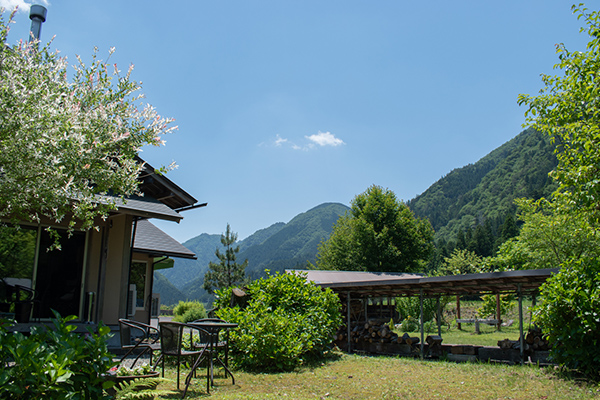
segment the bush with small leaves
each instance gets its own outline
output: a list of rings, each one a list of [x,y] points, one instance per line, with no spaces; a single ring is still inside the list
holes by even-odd
[[[248,285],[246,292],[250,298],[246,307],[242,310],[239,306],[228,307],[231,296],[231,288],[217,292],[217,306],[221,306],[216,312],[218,317],[227,321],[236,323],[240,326],[231,332],[231,355],[234,363],[244,369],[266,371],[290,371],[308,361],[320,358],[330,347],[335,333],[341,323],[341,308],[338,297],[329,289],[323,290],[307,280],[304,275],[293,274],[276,274],[255,281]]]

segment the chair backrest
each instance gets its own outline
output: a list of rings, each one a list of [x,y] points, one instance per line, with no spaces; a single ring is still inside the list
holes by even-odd
[[[132,329],[131,329],[133,325],[127,320],[125,319],[119,319],[120,331],[120,339],[121,345],[122,347],[127,346],[129,346],[133,344],[132,335]]]
[[[182,350],[182,346],[183,332],[186,325],[181,323],[175,322],[166,322],[159,322],[159,326],[161,339],[161,350],[163,354],[168,355],[181,355]]]

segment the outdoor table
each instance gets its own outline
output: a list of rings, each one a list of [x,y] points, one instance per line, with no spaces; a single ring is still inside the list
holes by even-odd
[[[225,363],[221,359],[215,351],[218,342],[220,330],[229,329],[238,327],[238,324],[226,322],[206,321],[200,321],[198,322],[190,322],[186,324],[192,327],[197,327],[209,332],[209,343],[207,343],[208,349],[209,351],[199,356],[196,360],[186,380],[186,391],[194,371],[200,364],[204,358],[207,358],[210,383],[210,386],[214,386],[214,370],[213,368],[215,360],[222,365],[226,372],[226,377],[228,373],[232,378],[232,384],[235,384],[235,380],[234,376]],[[207,392],[209,388],[207,384]]]

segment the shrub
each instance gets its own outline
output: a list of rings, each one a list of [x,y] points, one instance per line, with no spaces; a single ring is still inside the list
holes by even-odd
[[[412,297],[396,297],[396,308],[402,320],[404,320],[410,316],[418,321],[420,317],[420,299],[417,295]],[[425,298],[423,301],[423,307],[424,321],[429,321],[436,318],[437,310],[437,299],[431,298]],[[440,299],[440,307],[443,320],[443,311],[449,302],[451,298],[447,296],[442,296]]]
[[[419,320],[415,318],[414,318],[409,315],[404,319],[400,325],[400,330],[404,332],[415,332],[419,330],[420,329],[419,324]]]
[[[106,342],[111,328],[100,325],[97,333],[79,334],[74,332],[76,326],[67,324],[76,316],[62,318],[55,312],[56,319],[51,320],[55,328],[33,327],[29,336],[9,331],[10,323],[6,320],[0,321],[0,362],[11,363],[12,367],[0,369],[0,399],[101,399],[103,394],[103,385],[107,384],[102,375],[113,366],[112,357],[107,348]]]
[[[478,308],[477,313],[478,318],[485,318],[491,315],[495,316],[497,309],[496,299],[496,295],[489,294],[482,296],[483,303],[482,306]],[[514,294],[500,294],[500,310],[501,316],[506,315],[513,310],[517,303],[514,300]]]
[[[239,306],[219,308],[216,313],[218,317],[231,322],[237,323],[239,327],[231,332],[231,353],[233,361],[240,367],[247,370],[274,371],[290,371],[310,359],[319,359],[331,345],[333,336],[341,322],[340,304],[337,296],[329,289],[323,290],[312,283],[306,281],[305,276],[293,274],[277,274],[251,282],[246,290],[250,298],[246,307],[242,310]],[[232,289],[225,289],[217,292],[217,306],[229,305]]]
[[[200,302],[196,301],[181,301],[174,307],[173,312],[174,316],[173,321],[187,323],[202,318],[206,318],[207,314],[204,304]]]
[[[600,262],[598,258],[586,257],[578,260],[571,260],[563,263],[558,273],[549,278],[540,289],[541,301],[534,309],[534,319],[548,334],[552,344],[551,355],[555,361],[569,368],[576,369],[593,378],[600,378]]]

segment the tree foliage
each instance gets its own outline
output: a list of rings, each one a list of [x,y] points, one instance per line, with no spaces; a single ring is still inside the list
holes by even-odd
[[[489,261],[497,270],[557,268],[566,261],[586,257],[600,257],[600,232],[590,225],[586,217],[580,213],[567,213],[557,210],[557,203],[544,199],[536,201],[528,199],[522,199],[517,201],[520,210],[519,219],[524,221],[519,235],[507,241],[501,245],[496,256]]]
[[[373,185],[352,200],[350,211],[339,218],[329,239],[320,244],[317,257],[317,265],[319,269],[401,272],[419,271],[423,269],[432,249],[433,230],[429,221],[415,217],[406,204],[400,202],[392,191]]]
[[[18,221],[38,222],[45,218],[57,222],[68,219],[70,230],[80,221],[82,228],[93,228],[95,217],[104,215],[115,206],[115,200],[109,197],[100,202],[97,195],[126,196],[139,193],[138,178],[142,165],[136,157],[141,147],[147,144],[159,146],[162,142],[161,136],[173,130],[171,120],[160,117],[152,107],[141,102],[140,84],[131,79],[132,65],[124,75],[113,65],[99,59],[96,49],[88,65],[78,57],[70,80],[67,71],[67,59],[50,50],[50,44],[43,45],[39,50],[36,42],[23,42],[11,47],[7,43],[7,36],[14,12],[7,20],[0,14],[0,149],[0,217]]]
[[[331,345],[333,336],[341,323],[341,308],[338,296],[329,289],[323,290],[312,282],[306,282],[306,275],[296,274],[276,274],[253,281],[245,290],[250,300],[245,308],[229,307],[231,296],[231,289],[225,289],[217,293],[217,317],[236,323],[240,326],[231,332],[231,353],[234,363],[241,368],[263,372],[268,371],[289,371],[311,360],[320,359]]]
[[[204,276],[204,289],[211,293],[217,290],[245,283],[245,270],[249,261],[245,260],[242,264],[238,264],[236,260],[236,255],[239,251],[239,246],[233,246],[237,240],[237,234],[231,231],[230,225],[227,223],[226,231],[221,237],[221,242],[225,249],[225,254],[221,253],[217,247],[215,254],[220,261],[218,264],[213,262],[209,262],[209,269]]]
[[[583,238],[591,232],[595,242],[600,228],[600,121],[600,89],[597,84],[600,71],[600,13],[596,11],[590,12],[581,6],[573,6],[574,11],[586,24],[580,31],[587,33],[590,39],[585,52],[569,52],[562,43],[556,46],[560,62],[554,67],[562,70],[563,74],[555,76],[543,75],[544,87],[538,96],[521,95],[519,101],[528,106],[528,121],[537,129],[548,134],[558,145],[557,155],[559,163],[552,175],[560,185],[549,205],[553,208],[551,222],[558,221],[565,244],[573,237],[570,224],[561,221],[568,219],[574,222],[576,228],[584,228]],[[536,319],[548,332],[553,343],[552,357],[568,367],[575,368],[596,378],[600,377],[600,312],[600,259],[595,249],[589,253],[585,251],[579,252],[578,258],[570,257],[557,261],[561,262],[559,272],[548,280],[541,288],[542,300],[535,310]]]

